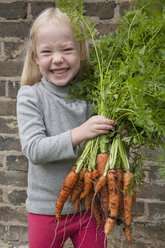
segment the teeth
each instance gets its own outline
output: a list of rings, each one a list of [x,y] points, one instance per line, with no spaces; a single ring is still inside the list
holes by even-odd
[[[67,69],[56,69],[51,71],[56,74],[61,74],[67,71]]]

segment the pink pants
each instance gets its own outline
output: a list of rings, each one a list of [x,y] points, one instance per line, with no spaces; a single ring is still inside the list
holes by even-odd
[[[62,248],[66,240],[70,237],[75,248],[107,248],[107,241],[105,240],[104,229],[104,222],[101,228],[97,229],[96,221],[91,215],[90,211],[85,214],[85,212],[74,214],[66,215],[62,215],[60,222],[55,221],[55,216],[43,215],[28,213],[28,221],[29,243],[29,248]]]

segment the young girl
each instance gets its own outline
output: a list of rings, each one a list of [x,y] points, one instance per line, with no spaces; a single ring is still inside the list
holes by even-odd
[[[61,12],[56,8],[50,8],[41,13],[35,21],[31,29],[26,58],[23,70],[21,82],[22,86],[18,93],[17,112],[19,131],[22,148],[23,152],[29,161],[27,198],[26,202],[26,206],[28,213],[28,221],[29,243],[30,248],[47,248],[51,247],[58,248],[62,247],[67,238],[70,237],[73,243],[74,247],[89,248],[87,247],[104,248],[104,235],[103,228],[101,228],[96,239],[96,222],[89,212],[85,216],[83,205],[81,213],[74,214],[74,211],[69,201],[65,203],[63,210],[61,219],[56,229],[57,221],[55,221],[55,205],[60,189],[65,177],[70,171],[73,165],[73,161],[77,156],[79,146],[84,141],[95,137],[102,134],[106,134],[114,128],[115,122],[103,116],[94,116],[90,118],[90,108],[86,102],[78,100],[76,101],[66,100],[70,89],[70,82],[78,83],[84,67],[84,61],[88,62],[88,50],[87,41],[82,41],[78,42],[75,37],[73,28],[67,15]]]

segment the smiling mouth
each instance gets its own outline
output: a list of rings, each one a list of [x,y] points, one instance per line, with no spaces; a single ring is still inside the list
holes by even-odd
[[[52,73],[58,75],[62,75],[66,73],[67,71],[68,73],[69,68],[65,68],[63,69],[59,69],[51,70]]]

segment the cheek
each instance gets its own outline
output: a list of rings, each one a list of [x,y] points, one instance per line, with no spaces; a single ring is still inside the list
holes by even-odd
[[[77,70],[80,66],[80,57],[81,56],[77,55],[76,56],[75,55],[73,59],[72,57],[72,64]]]
[[[45,59],[40,60],[40,67],[44,69],[47,69],[47,66],[48,68],[50,63],[48,59],[44,58]]]

